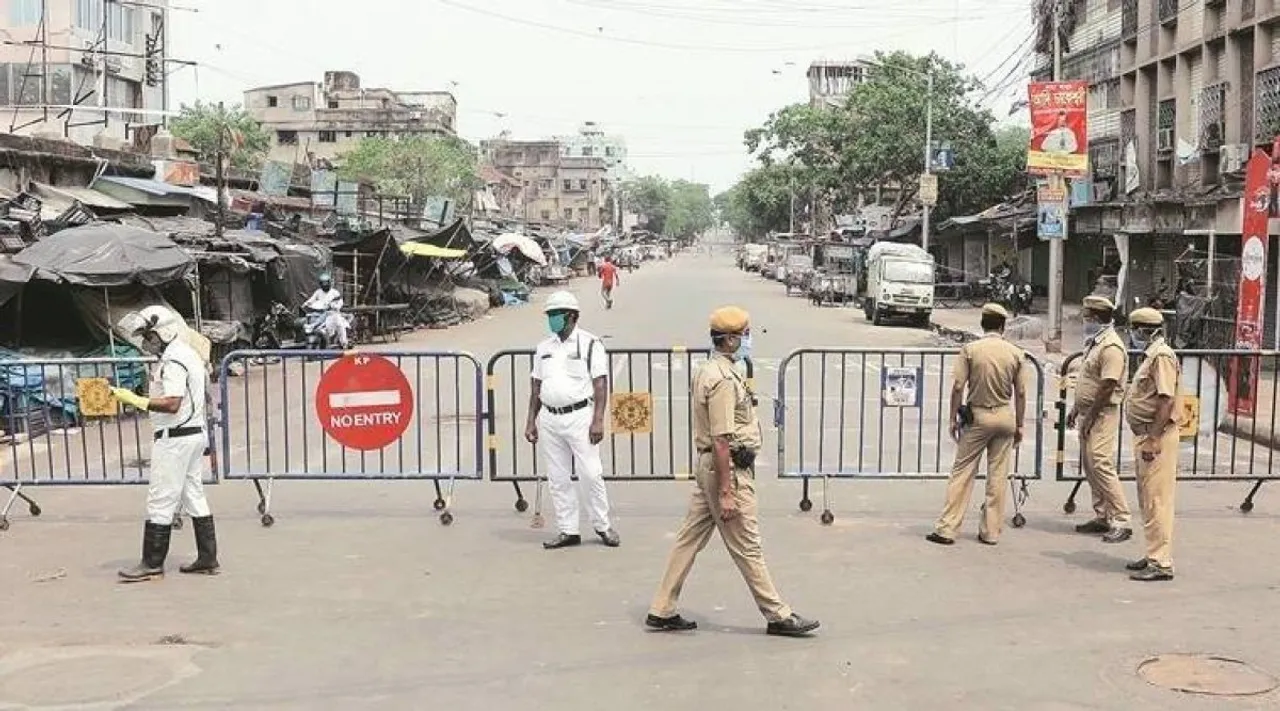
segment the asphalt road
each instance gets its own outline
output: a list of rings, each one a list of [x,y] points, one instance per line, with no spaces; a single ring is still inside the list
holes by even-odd
[[[256,709],[704,709],[713,703],[739,709],[953,709],[1059,711],[1091,709],[1267,709],[1280,705],[1276,694],[1230,699],[1169,692],[1139,679],[1135,669],[1151,654],[1194,651],[1238,658],[1280,674],[1279,619],[1273,614],[1280,576],[1271,564],[1279,509],[1265,488],[1252,516],[1237,513],[1241,484],[1183,484],[1178,491],[1177,581],[1152,587],[1130,582],[1120,568],[1141,552],[1137,542],[1113,547],[1070,532],[1084,518],[1060,513],[1065,484],[1034,483],[1026,528],[1008,529],[997,548],[975,545],[976,498],[959,545],[945,550],[923,542],[943,499],[941,481],[840,481],[830,486],[833,526],[797,511],[798,483],[777,481],[777,458],[764,456],[759,471],[765,553],[785,598],[824,625],[812,640],[769,639],[736,570],[717,541],[708,545],[685,589],[682,611],[703,623],[695,635],[647,634],[640,624],[684,509],[687,482],[615,482],[609,488],[623,545],[547,552],[538,545],[551,531],[531,529],[508,485],[464,482],[453,501],[454,525],[442,528],[430,510],[434,492],[425,482],[278,481],[273,529],[259,526],[252,486],[231,480],[209,490],[219,523],[223,575],[121,587],[113,572],[137,557],[144,491],[139,487],[35,489],[46,513],[36,520],[16,509],[13,527],[0,538],[0,708]],[[736,302],[753,312],[757,376],[769,447],[776,444],[770,418],[780,359],[799,346],[876,349],[938,347],[932,335],[904,327],[872,327],[854,309],[816,308],[772,283],[735,271],[727,254],[714,258],[689,254],[624,275],[615,310],[603,310],[588,279],[570,284],[586,304],[583,324],[615,350],[704,345],[707,314],[717,305]],[[823,377],[785,387],[787,433],[804,431],[804,467],[857,471],[857,458],[883,457],[880,439],[938,453],[930,408],[883,410],[878,354],[866,366],[833,368]],[[240,402],[233,456],[247,469],[281,448],[284,428],[315,427],[314,402],[302,403],[320,365],[263,366],[228,385],[251,393]],[[480,322],[405,339],[394,351],[468,351],[484,364],[498,350],[531,348],[546,330],[537,307],[502,309]],[[386,475],[449,469],[456,450],[437,454],[435,421],[463,423],[474,405],[449,398],[456,374],[418,376],[407,367],[416,388],[414,441]],[[615,356],[614,387],[653,393],[656,430],[680,430],[690,364],[620,368]],[[664,437],[619,469],[675,475],[680,463]],[[526,379],[517,367],[493,379],[499,424],[523,419],[522,395],[496,395]],[[502,471],[528,475],[532,450],[499,429],[496,444]],[[170,571],[191,555],[190,532],[175,532]],[[290,434],[292,462],[314,466],[315,442],[298,445]],[[944,370],[925,363],[924,399],[935,398]],[[949,464],[945,450],[911,470],[934,475]],[[843,408],[847,422],[816,425],[820,408]],[[876,430],[848,424],[858,412],[876,414]],[[457,469],[473,468],[470,428]],[[272,379],[293,377],[288,401]],[[844,463],[831,463],[837,442],[844,442]]]

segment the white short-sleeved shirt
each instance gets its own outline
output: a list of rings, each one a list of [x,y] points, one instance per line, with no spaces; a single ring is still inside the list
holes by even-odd
[[[561,408],[576,404],[593,396],[593,379],[608,376],[608,356],[603,344],[597,337],[579,328],[575,329],[563,342],[559,336],[552,336],[539,343],[536,349],[531,377],[541,382],[540,399],[545,406]]]
[[[158,363],[153,369],[149,389],[149,397],[183,397],[177,413],[150,412],[150,421],[155,431],[179,427],[206,427],[206,392],[207,372],[203,361],[194,349],[180,338],[167,345]]]

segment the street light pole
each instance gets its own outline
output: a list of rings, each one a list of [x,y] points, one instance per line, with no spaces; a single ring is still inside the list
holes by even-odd
[[[1063,210],[1061,237],[1049,239],[1049,281],[1048,336],[1046,340],[1046,351],[1053,353],[1061,352],[1063,304],[1064,256],[1064,243],[1068,236],[1069,220],[1068,210]],[[1054,2],[1053,19],[1053,81],[1061,81],[1061,50],[1060,27],[1062,4],[1061,0]],[[1050,176],[1056,180],[1066,181],[1060,176]]]
[[[931,175],[932,151],[933,91],[934,77],[932,73],[927,73],[926,111],[926,134],[924,150],[924,175]],[[922,214],[922,247],[927,253],[929,246],[931,207],[924,203]]]

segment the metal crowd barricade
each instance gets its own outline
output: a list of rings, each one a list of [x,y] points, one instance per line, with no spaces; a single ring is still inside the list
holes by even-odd
[[[380,351],[367,353],[392,360],[408,381],[414,397],[410,421],[400,439],[374,452],[349,449],[326,434],[316,410],[317,387],[323,374],[346,353],[334,351],[242,350],[229,353],[221,364],[222,424],[222,469],[224,479],[252,481],[259,496],[258,510],[264,527],[275,523],[271,511],[274,480],[430,480],[435,488],[434,506],[443,525],[453,523],[451,508],[457,480],[483,480],[483,393],[480,362],[469,353],[450,351]],[[230,377],[235,370],[242,377]]]
[[[1194,436],[1185,430],[1180,447],[1178,477],[1180,481],[1213,482],[1247,482],[1253,484],[1238,509],[1245,514],[1253,510],[1255,496],[1265,482],[1279,480],[1274,468],[1280,461],[1280,433],[1276,425],[1277,396],[1276,375],[1280,365],[1280,351],[1202,350],[1183,350],[1177,352],[1181,367],[1181,388],[1183,400],[1196,414],[1193,424]],[[1068,436],[1066,423],[1072,400],[1072,393],[1082,352],[1071,354],[1063,363],[1059,372],[1056,431],[1055,474],[1056,481],[1073,482],[1073,487],[1063,507],[1064,513],[1074,513],[1077,507],[1075,498],[1085,480],[1081,466],[1078,434]],[[1231,411],[1227,379],[1233,372],[1243,381],[1256,379],[1255,417]],[[1122,404],[1116,456],[1117,468],[1122,480],[1133,481],[1136,471],[1132,437]],[[1133,350],[1130,354],[1130,378],[1141,361],[1143,352]],[[1249,392],[1248,382],[1241,382],[1240,391]],[[1068,463],[1074,464],[1074,471],[1068,471]]]
[[[155,359],[140,358],[87,358],[7,360],[0,363],[4,380],[0,397],[0,429],[4,429],[4,440],[0,447],[0,486],[10,492],[0,512],[0,531],[10,527],[9,513],[18,499],[25,501],[32,516],[41,515],[40,505],[23,490],[40,486],[107,485],[147,485],[152,432],[145,414],[122,408],[117,416],[92,417],[83,413],[77,384],[87,379],[104,379],[111,385],[145,393],[149,363]],[[216,473],[211,471],[206,481],[216,484]]]
[[[950,412],[951,374],[959,349],[808,348],[796,350],[784,358],[779,368],[774,416],[777,435],[779,479],[801,479],[803,490],[799,506],[803,512],[811,510],[810,479],[822,480],[822,524],[834,522],[828,491],[829,479],[933,480],[949,478],[956,447],[949,434],[953,417]],[[1028,496],[1028,481],[1042,478],[1045,383],[1041,364],[1028,354],[1023,374],[1028,391],[1027,414],[1033,429],[1015,451],[1010,481],[1015,511],[1013,526],[1020,527],[1026,523],[1020,508]]]
[[[692,373],[698,364],[711,356],[710,349],[688,349],[680,346],[664,348],[629,348],[608,350],[610,404],[619,405],[608,414],[601,456],[607,481],[663,481],[691,479],[697,456],[692,440],[692,404],[689,396]],[[536,446],[523,438],[530,394],[530,378],[535,352],[531,350],[506,350],[493,354],[486,367],[489,480],[512,483],[516,494],[515,510],[523,513],[529,507],[519,484],[537,481],[544,477]],[[745,363],[744,375],[750,385],[753,370],[749,361]]]

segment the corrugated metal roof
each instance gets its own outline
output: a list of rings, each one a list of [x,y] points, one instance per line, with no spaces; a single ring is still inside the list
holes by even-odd
[[[33,183],[35,193],[40,196],[67,201],[76,200],[91,208],[120,211],[131,211],[133,206],[90,188],[82,187],[54,186],[37,182]]]
[[[128,187],[151,195],[162,196],[177,194],[195,196],[196,194],[193,188],[169,184],[161,181],[121,176],[101,176],[100,181]]]

